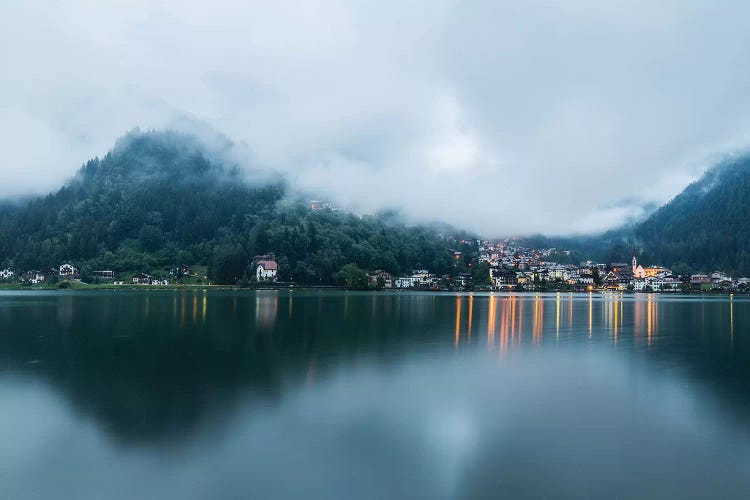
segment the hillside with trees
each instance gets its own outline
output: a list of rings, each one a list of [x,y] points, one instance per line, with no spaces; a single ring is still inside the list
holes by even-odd
[[[73,179],[56,192],[19,206],[6,205],[0,208],[0,266],[18,270],[47,269],[69,261],[80,267],[83,275],[94,270],[110,269],[116,272],[147,272],[180,264],[208,266],[210,279],[219,283],[234,283],[247,278],[248,262],[256,254],[275,253],[279,262],[279,280],[316,284],[341,284],[343,267],[350,263],[363,270],[383,269],[394,274],[425,267],[438,274],[455,270],[450,250],[456,241],[425,227],[412,227],[399,223],[394,216],[362,216],[330,210],[312,211],[304,201],[291,197],[285,181],[279,177],[261,182],[247,182],[247,171],[208,151],[197,138],[173,132],[132,132],[121,138],[110,152],[83,165]]]
[[[636,243],[654,261],[675,267],[679,270],[704,271],[709,272],[715,269],[721,269],[735,274],[750,275],[750,156],[745,156],[725,161],[708,170],[699,180],[690,185],[670,202],[660,208],[644,221],[633,227],[633,236]]]

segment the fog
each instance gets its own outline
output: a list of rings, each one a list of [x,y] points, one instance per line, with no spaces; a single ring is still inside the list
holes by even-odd
[[[234,140],[251,166],[284,172],[296,187],[362,212],[396,208],[413,220],[440,220],[489,235],[541,232],[556,234],[596,232],[643,215],[644,207],[665,202],[721,156],[745,149],[750,141],[750,66],[746,62],[750,46],[750,5],[745,3],[572,1],[557,5],[546,2],[435,1],[393,2],[148,2],[135,0],[92,5],[88,2],[2,2],[0,14],[0,167],[2,196],[47,192],[61,185],[86,158],[104,155],[118,137],[134,127],[214,130]]]

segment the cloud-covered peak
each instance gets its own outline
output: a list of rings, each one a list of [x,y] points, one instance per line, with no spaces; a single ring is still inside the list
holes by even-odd
[[[443,220],[491,235],[538,232],[559,233],[600,231],[638,215],[638,206],[666,201],[700,173],[713,154],[745,147],[750,140],[750,65],[744,64],[750,45],[746,24],[750,8],[738,3],[730,9],[708,2],[510,2],[285,2],[150,2],[136,1],[95,4],[88,2],[18,2],[4,6],[0,22],[0,55],[4,75],[0,82],[0,167],[3,196],[54,189],[88,158],[103,154],[122,133],[133,128],[195,127],[196,121],[230,136],[254,165],[286,172],[300,189],[317,191],[361,211],[396,207],[415,219]],[[632,206],[617,200],[638,200]],[[188,115],[192,125],[180,125]]]

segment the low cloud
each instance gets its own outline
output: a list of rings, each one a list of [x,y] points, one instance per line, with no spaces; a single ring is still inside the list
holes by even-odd
[[[750,65],[744,64],[750,45],[750,32],[746,28],[750,5],[736,4],[730,9],[707,2],[593,2],[582,0],[556,5],[545,2],[343,2],[330,0],[321,2],[149,2],[136,0],[93,5],[88,2],[18,2],[3,6],[0,21],[0,170],[3,176],[0,195],[42,193],[57,187],[87,158],[103,155],[120,135],[136,126],[143,128],[181,127],[185,116],[223,133],[252,152],[253,165],[285,172],[299,189],[317,192],[359,211],[398,208],[414,220],[441,220],[492,235],[540,232],[566,234],[603,230],[638,216],[645,206],[666,201],[708,166],[714,155],[745,148],[750,141]]]

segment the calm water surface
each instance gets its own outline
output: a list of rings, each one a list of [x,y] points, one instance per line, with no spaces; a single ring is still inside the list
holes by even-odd
[[[122,499],[323,498],[327,499],[608,497],[623,498],[750,498],[750,301],[744,297],[691,297],[592,295],[457,295],[419,293],[114,291],[110,292],[0,293],[0,499],[46,498]]]

